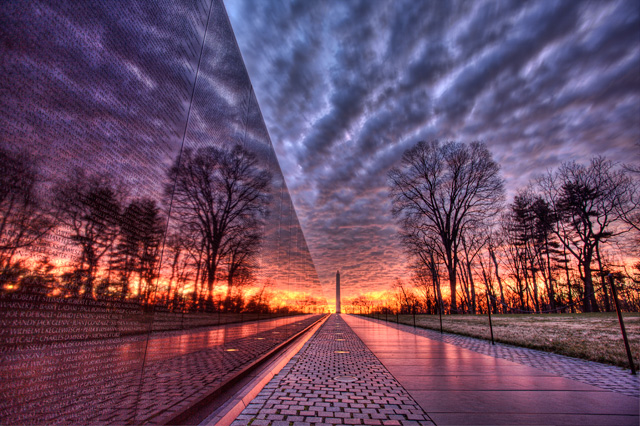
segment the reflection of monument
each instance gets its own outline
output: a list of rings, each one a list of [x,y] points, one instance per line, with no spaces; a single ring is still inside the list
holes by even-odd
[[[340,296],[340,275],[339,271],[337,271],[336,276],[336,313],[341,313]]]

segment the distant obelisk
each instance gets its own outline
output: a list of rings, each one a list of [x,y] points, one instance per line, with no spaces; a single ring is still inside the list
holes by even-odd
[[[340,276],[339,269],[336,274],[336,313],[339,314],[341,313],[340,291]]]

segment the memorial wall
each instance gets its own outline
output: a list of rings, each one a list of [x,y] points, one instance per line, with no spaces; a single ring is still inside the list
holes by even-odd
[[[318,319],[328,307],[222,1],[158,1],[78,2],[60,1],[0,2],[2,75],[0,93],[0,424],[163,424],[257,359]]]

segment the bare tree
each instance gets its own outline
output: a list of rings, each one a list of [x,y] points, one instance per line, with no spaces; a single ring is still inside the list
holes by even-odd
[[[230,230],[227,240],[224,244],[224,256],[227,269],[226,273],[227,277],[227,293],[225,299],[225,310],[229,310],[231,298],[236,281],[244,281],[252,275],[252,271],[256,268],[255,258],[259,251],[262,238],[260,231],[262,227],[257,223],[250,223],[256,221],[250,221],[249,223],[245,223]]]
[[[138,293],[145,301],[149,301],[152,294],[155,290],[153,283],[158,276],[159,272],[159,267],[160,247],[162,240],[164,228],[164,218],[161,217],[160,210],[153,199],[144,198],[131,201],[129,207],[135,212],[133,217],[137,217],[136,232],[138,244],[138,249],[136,255],[138,279]]]
[[[0,277],[12,267],[18,250],[29,248],[41,242],[43,237],[53,228],[55,221],[50,211],[38,196],[38,186],[43,183],[32,158],[26,154],[0,148]]]
[[[403,314],[408,314],[413,312],[418,302],[417,298],[413,290],[413,288],[407,285],[401,279],[397,278],[392,288],[394,290],[393,297],[397,303],[398,307],[398,313]]]
[[[505,212],[501,217],[501,235],[503,243],[504,252],[503,253],[508,272],[512,279],[513,285],[507,285],[511,292],[517,295],[520,307],[523,311],[528,309],[528,304],[525,300],[527,293],[527,283],[525,279],[524,269],[526,268],[526,259],[518,230],[518,225],[511,212]]]
[[[403,221],[401,229],[401,240],[406,253],[416,261],[413,266],[414,280],[425,296],[425,301],[428,306],[429,302],[429,288],[433,286],[434,299],[438,309],[442,309],[442,299],[440,283],[440,268],[436,259],[442,257],[441,253],[436,253],[439,247],[438,240],[432,235],[424,232],[409,219]]]
[[[588,167],[574,162],[563,163],[555,174],[550,173],[538,180],[538,184],[546,200],[554,209],[560,219],[553,231],[564,246],[577,259],[583,279],[585,296],[583,306],[584,312],[598,312],[599,308],[596,299],[592,276],[592,260],[600,244],[612,237],[628,231],[628,229],[615,226],[621,218],[620,212],[627,209],[631,184],[629,177],[621,170],[616,170],[613,163],[603,157],[594,157]]]
[[[500,270],[498,260],[496,254],[497,249],[503,243],[502,236],[499,232],[494,231],[490,233],[487,243],[487,250],[492,263],[494,267],[495,275],[499,288],[500,296],[501,312],[504,313],[505,311],[505,305],[504,288],[502,279],[500,274]]]
[[[419,143],[404,153],[399,167],[394,168],[388,173],[394,214],[401,222],[408,220],[424,232],[435,237],[439,244],[439,249],[448,272],[451,294],[451,312],[456,313],[458,309],[456,298],[457,282],[458,254],[462,237],[467,228],[498,213],[504,198],[504,184],[499,172],[499,166],[492,158],[484,143],[474,142],[468,145],[457,142],[449,142],[442,144],[437,141]]]
[[[487,235],[481,227],[471,227],[463,234],[461,244],[463,257],[463,268],[461,272],[464,288],[468,301],[467,306],[469,311],[473,314],[477,314],[476,288],[473,269],[473,263],[487,242]]]
[[[171,233],[166,239],[163,250],[165,251],[170,270],[170,275],[168,279],[168,283],[165,298],[165,303],[168,307],[171,303],[175,309],[178,300],[180,279],[181,264],[184,266],[186,242],[186,238],[182,235],[177,233]]]
[[[235,224],[246,219],[263,217],[267,214],[268,194],[271,177],[269,173],[261,167],[256,156],[237,143],[230,150],[215,146],[192,150],[185,150],[181,158],[176,160],[169,172],[169,183],[166,187],[166,194],[173,199],[172,206],[178,219],[182,225],[196,228],[201,237],[204,268],[207,288],[207,303],[213,306],[213,288],[219,265],[222,259],[224,241]]]
[[[67,179],[59,183],[55,190],[54,203],[60,222],[68,227],[71,231],[71,240],[81,248],[81,254],[74,274],[76,282],[79,278],[84,289],[83,297],[92,297],[94,283],[101,259],[112,247],[118,236],[122,201],[122,195],[114,186],[110,179],[105,176],[86,176],[82,170],[76,169]]]

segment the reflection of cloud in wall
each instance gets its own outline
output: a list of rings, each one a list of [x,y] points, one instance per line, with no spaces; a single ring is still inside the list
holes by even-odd
[[[184,147],[197,148],[214,144],[225,146],[240,143],[257,154],[262,164],[274,175],[272,201],[261,263],[263,275],[287,286],[288,291],[308,291],[321,298],[322,291],[299,224],[232,31],[220,2],[215,1],[208,27],[201,62],[199,56],[205,30],[207,11],[189,2],[179,2],[163,5],[162,14],[146,1],[83,5],[64,1],[30,7],[20,4],[7,4],[0,8],[3,24],[3,78],[1,82],[3,114],[0,118],[1,146],[26,149],[39,159],[43,173],[50,182],[60,178],[75,167],[109,176],[127,189],[129,197],[147,196],[161,200],[168,169],[178,156],[184,139]]]

